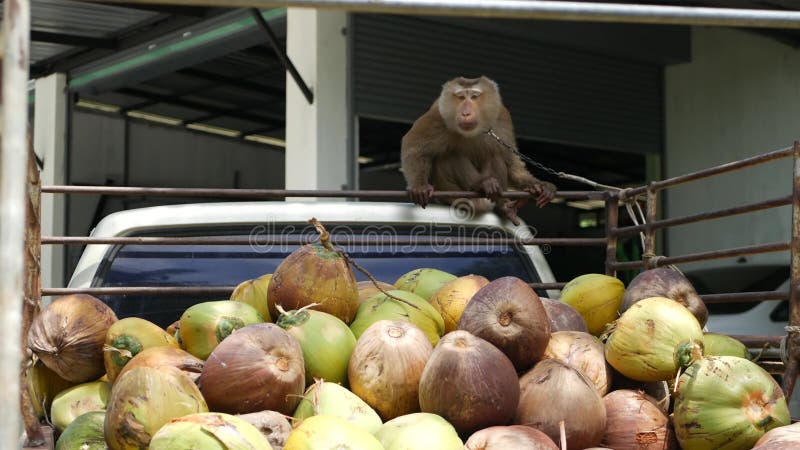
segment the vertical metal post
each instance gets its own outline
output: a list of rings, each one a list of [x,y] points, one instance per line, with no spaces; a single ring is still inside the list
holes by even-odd
[[[657,212],[658,208],[657,201],[657,191],[650,185],[647,190],[646,205],[646,224],[644,245],[642,258],[643,257],[645,269],[651,269],[656,267],[656,230],[650,227],[649,224],[651,224],[657,220]]]
[[[57,73],[37,79],[35,83],[35,96],[33,136],[33,145],[43,160],[41,178],[44,185],[66,184],[67,161],[65,137],[67,124],[66,120],[69,96],[66,91],[66,74]],[[41,227],[44,235],[67,234],[66,195],[49,195],[42,199]],[[42,281],[45,286],[63,286],[65,279],[66,249],[62,246],[46,246],[42,251]]]
[[[605,231],[607,242],[606,251],[605,274],[609,276],[615,276],[616,272],[612,266],[616,263],[617,247],[618,239],[613,233],[618,226],[619,196],[615,193],[606,193],[605,206],[606,220]]]
[[[19,449],[22,423],[18,402],[20,398],[20,373],[21,353],[20,342],[23,296],[26,181],[28,156],[27,145],[28,80],[30,19],[30,0],[8,0],[3,3],[4,10],[2,30],[2,111],[0,149],[0,362],[0,396],[8,407],[0,415],[0,449]]]
[[[41,181],[32,144],[29,139],[29,150],[27,192],[25,251],[25,262],[24,303],[22,313],[21,351],[22,365],[20,374],[21,398],[21,410],[23,422],[27,437],[26,446],[38,446],[44,444],[45,440],[27,388],[27,368],[32,363],[32,359],[27,349],[27,335],[34,319],[39,313],[41,306],[41,227],[40,223],[41,209]]]
[[[789,305],[790,309],[790,317],[787,340],[787,363],[783,379],[783,389],[788,399],[791,396],[800,370],[800,142],[794,142],[793,155],[794,161],[793,183],[792,222],[790,248],[790,272],[791,276]]]

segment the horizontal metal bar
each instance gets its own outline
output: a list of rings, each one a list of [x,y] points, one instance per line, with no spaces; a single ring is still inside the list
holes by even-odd
[[[198,296],[217,295],[228,298],[236,286],[220,286],[198,287],[194,286],[188,287],[170,286],[172,287],[101,287],[79,288],[42,288],[42,296],[59,296],[77,294],[87,294],[96,296],[113,295],[181,295]],[[534,289],[561,289],[566,283],[528,283]]]
[[[636,234],[644,231],[648,229],[660,229],[672,226],[680,225],[725,217],[768,209],[776,207],[790,205],[792,201],[792,195],[787,196],[761,202],[720,210],[660,220],[647,224],[618,228],[611,230],[612,235],[617,236],[624,236]]]
[[[769,344],[769,346],[776,348],[780,346],[780,343],[784,336],[774,336],[752,335],[728,335],[731,337],[738,340],[748,347],[761,347],[765,344]]]
[[[774,160],[791,156],[793,155],[793,146],[766,153],[752,157],[712,167],[667,179],[653,182],[646,186],[642,186],[625,191],[626,196],[631,196],[643,194],[650,188],[658,190],[700,179],[764,163]]]
[[[288,197],[354,198],[371,199],[379,198],[409,200],[409,195],[407,191],[392,190],[298,190],[264,189],[196,188],[129,187],[99,186],[42,185],[42,193],[81,194],[132,196],[191,197],[210,197],[252,199],[277,199]],[[566,199],[603,199],[606,193],[601,191],[558,191],[554,197]],[[482,194],[470,191],[439,191],[433,193],[433,198],[483,198]],[[500,194],[505,198],[529,198],[530,194],[526,192],[510,191]]]
[[[700,295],[700,296],[706,304],[735,303],[740,303],[758,301],[765,301],[788,300],[790,294],[786,291],[766,291],[762,292],[729,293],[715,294],[710,294]]]
[[[103,287],[81,288],[42,288],[42,296],[60,296],[78,294],[87,294],[96,296],[111,295],[188,295],[192,296],[219,295],[228,298],[236,286],[216,286],[214,287]]]
[[[529,286],[534,289],[542,289],[546,290],[553,289],[561,289],[568,283],[564,282],[544,283],[538,282],[540,283],[529,283]]]
[[[323,9],[345,9],[356,12],[431,15],[453,15],[498,18],[570,20],[613,22],[666,24],[785,28],[800,28],[800,12],[781,10],[745,9],[602,3],[554,1],[494,0],[490,1],[460,0],[286,0],[282,1],[264,0],[227,0],[224,5],[230,7],[255,7],[260,8],[283,7],[311,7]],[[129,3],[144,3],[210,6],[219,6],[219,0],[124,0]],[[101,0],[107,2],[123,0]]]
[[[660,267],[675,264],[725,258],[763,253],[785,251],[789,250],[789,243],[770,243],[768,244],[760,244],[729,249],[695,253],[680,256],[670,257],[658,257],[654,263],[653,267]],[[640,268],[644,266],[644,261],[632,261],[630,262],[620,262],[612,264],[612,268],[616,270],[628,270]]]
[[[606,246],[606,238],[541,238],[521,239],[500,237],[436,236],[405,236],[361,235],[341,235],[331,234],[331,242],[337,245],[403,245],[428,244],[437,246],[454,245],[541,245],[564,246]],[[302,245],[318,241],[316,236],[274,236],[254,235],[243,237],[222,236],[218,237],[101,237],[65,236],[42,236],[42,245],[84,245],[95,244],[118,245],[252,245],[256,246],[275,245]]]

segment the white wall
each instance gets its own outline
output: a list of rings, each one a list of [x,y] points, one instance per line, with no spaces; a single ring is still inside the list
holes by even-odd
[[[305,8],[289,8],[287,14],[287,53],[314,95],[313,103],[309,104],[292,77],[286,76],[286,167],[287,189],[342,189],[352,185],[351,166],[354,160],[348,139],[349,93],[347,83],[347,38],[343,31],[347,26],[347,13],[342,11],[324,11]]]
[[[167,126],[136,121],[130,121],[128,185],[150,187],[182,187],[282,189],[284,185],[284,152],[261,144],[233,140]],[[69,184],[105,185],[108,178],[113,186],[123,186],[125,173],[125,121],[120,117],[77,110],[72,113],[72,130],[69,160]],[[68,235],[86,235],[89,231],[100,197],[93,195],[71,195],[69,202]],[[126,208],[148,206],[155,204],[200,201],[196,199],[147,198],[135,197],[109,197],[103,213],[108,213]],[[78,246],[68,249],[68,273],[76,262],[81,250]],[[238,185],[233,181],[238,178]]]
[[[743,31],[715,28],[695,27],[692,36],[692,62],[668,67],[665,74],[666,119],[665,176],[670,177],[789,146],[800,136],[800,51],[765,37]],[[667,191],[667,214],[672,217],[729,207],[791,194],[792,159],[782,159],[762,166],[709,180],[696,182]],[[789,240],[791,213],[789,206],[762,212],[673,228],[668,234],[667,255],[679,255],[699,251]],[[748,262],[788,262],[788,252],[749,256]],[[732,263],[730,258],[710,264]]]

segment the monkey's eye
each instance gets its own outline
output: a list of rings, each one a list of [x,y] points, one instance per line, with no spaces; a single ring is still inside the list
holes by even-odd
[[[463,93],[456,93],[455,96],[456,97],[460,100],[464,100],[466,99],[466,95]]]
[[[480,92],[473,92],[470,94],[470,98],[472,99],[476,99],[480,96]]]

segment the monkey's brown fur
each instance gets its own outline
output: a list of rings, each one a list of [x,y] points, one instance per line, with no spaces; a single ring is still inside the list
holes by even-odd
[[[488,135],[487,131],[491,129],[506,143],[516,148],[516,142],[510,113],[503,104],[496,83],[483,76],[476,79],[456,78],[445,83],[439,97],[427,112],[418,119],[402,140],[401,151],[402,168],[413,201],[423,207],[427,205],[434,190],[451,191],[477,191],[494,200],[496,210],[518,225],[517,211],[526,203],[526,199],[514,201],[497,196],[502,192],[509,189],[528,191],[535,197],[538,206],[543,207],[554,197],[555,185],[537,179],[528,171],[520,157]],[[476,212],[486,212],[494,206],[488,199],[471,199],[471,204]],[[454,199],[442,200],[447,203],[454,203]]]

